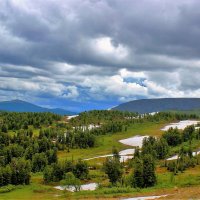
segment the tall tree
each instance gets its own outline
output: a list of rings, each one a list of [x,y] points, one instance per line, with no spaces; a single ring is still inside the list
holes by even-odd
[[[104,168],[105,173],[107,174],[109,179],[112,184],[116,184],[116,182],[120,180],[122,176],[123,172],[122,170],[122,166],[118,159],[113,158],[111,157],[112,158],[107,158],[105,163],[104,164],[103,168]]]
[[[143,161],[137,157],[135,158],[134,169],[134,173],[133,175],[134,179],[133,184],[134,182],[134,187],[137,187],[142,188],[144,186],[144,182],[143,167]]]
[[[143,161],[143,173],[144,187],[147,187],[154,186],[156,183],[155,165],[154,160],[152,156],[153,155],[147,154],[145,156],[144,154]]]

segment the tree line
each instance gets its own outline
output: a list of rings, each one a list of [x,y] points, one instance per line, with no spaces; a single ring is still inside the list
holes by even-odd
[[[16,112],[0,112],[0,130],[3,132],[7,132],[8,130],[12,130],[29,129],[27,128],[31,125],[35,128],[39,128],[43,125],[47,126],[51,125],[54,121],[57,121],[61,120],[61,116],[51,113],[38,113],[26,112],[22,113]]]

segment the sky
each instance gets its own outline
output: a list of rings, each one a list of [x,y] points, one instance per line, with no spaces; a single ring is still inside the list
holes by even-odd
[[[73,111],[81,111],[93,109],[107,109],[127,101],[138,99],[172,97],[200,97],[200,0],[141,0],[137,1],[129,0],[29,0],[0,0],[0,101],[16,99],[24,100],[39,105],[51,108],[58,107]]]

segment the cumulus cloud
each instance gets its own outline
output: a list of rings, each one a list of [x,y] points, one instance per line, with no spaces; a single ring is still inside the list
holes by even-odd
[[[196,0],[189,1],[185,0],[170,1],[148,0],[135,1],[129,0],[60,0],[56,1],[46,0],[5,0],[0,2],[0,90],[1,100],[10,99],[10,91],[14,97],[28,100],[57,98],[63,100],[75,101],[84,103],[90,101],[110,101],[114,104],[132,99],[143,98],[174,97],[199,97],[200,82],[198,77],[200,73],[200,62],[199,55],[200,47],[199,42],[200,26],[199,22],[200,14],[199,10],[200,2]]]

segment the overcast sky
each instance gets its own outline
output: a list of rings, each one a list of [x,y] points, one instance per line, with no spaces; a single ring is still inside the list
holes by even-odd
[[[200,97],[200,0],[141,0],[137,1],[131,0],[0,0],[0,100],[20,99],[48,107],[60,107],[75,111],[108,108],[126,101],[143,98],[176,97]]]

